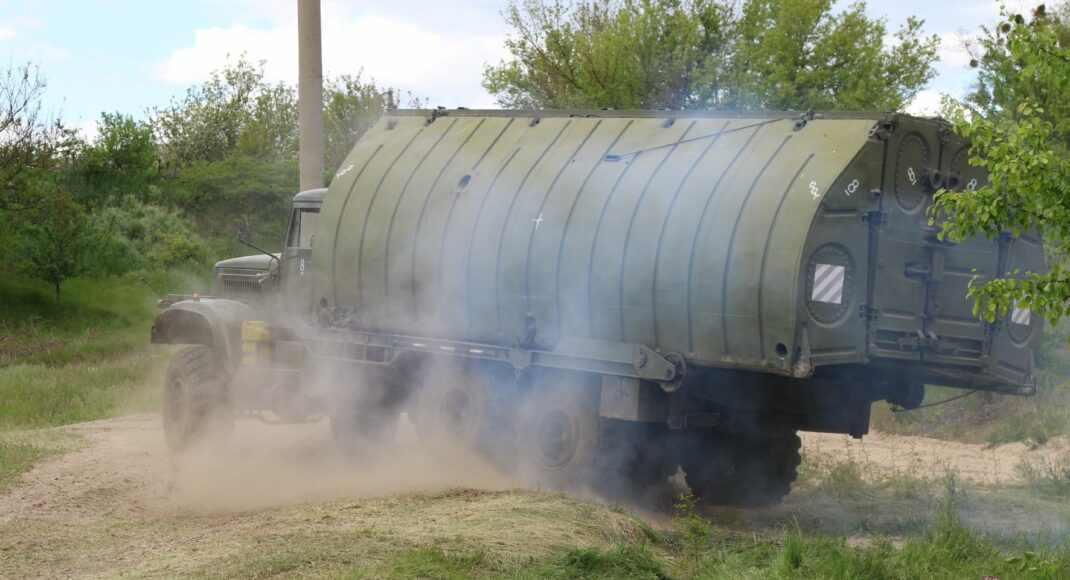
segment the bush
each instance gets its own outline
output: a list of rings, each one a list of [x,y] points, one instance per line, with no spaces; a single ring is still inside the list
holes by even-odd
[[[205,262],[207,255],[206,245],[195,237],[193,226],[180,212],[155,205],[143,203],[132,197],[126,197],[120,204],[100,210],[90,215],[92,223],[106,241],[98,254],[98,270],[110,274],[120,274],[137,269],[155,269],[163,267],[201,265]]]
[[[161,232],[155,238],[156,242],[150,251],[148,256],[150,263],[158,267],[170,268],[184,266],[195,266],[203,264],[206,253],[205,244],[199,240],[182,233],[175,233]]]

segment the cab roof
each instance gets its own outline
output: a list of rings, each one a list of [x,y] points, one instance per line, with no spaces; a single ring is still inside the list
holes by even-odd
[[[318,188],[316,189],[306,190],[295,195],[293,202],[296,203],[312,203],[321,204],[327,191],[327,188]]]

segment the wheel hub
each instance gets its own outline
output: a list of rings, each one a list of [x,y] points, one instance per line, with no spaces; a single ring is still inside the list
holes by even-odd
[[[167,399],[168,411],[172,419],[177,423],[181,423],[185,416],[186,390],[185,386],[181,380],[176,379],[172,382],[173,388],[167,390]]]
[[[536,424],[535,436],[541,463],[549,469],[561,469],[570,463],[575,454],[577,442],[577,433],[568,415],[560,409],[552,409],[541,414]]]

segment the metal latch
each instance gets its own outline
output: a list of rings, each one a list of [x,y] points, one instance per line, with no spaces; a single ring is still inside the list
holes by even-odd
[[[887,224],[887,212],[883,212],[879,210],[872,210],[862,214],[862,221],[877,226],[881,226]]]
[[[931,278],[932,272],[931,265],[927,262],[911,262],[906,264],[904,271],[904,276],[911,279],[927,281]]]

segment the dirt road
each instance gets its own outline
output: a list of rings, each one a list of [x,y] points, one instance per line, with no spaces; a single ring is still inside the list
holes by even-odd
[[[804,454],[811,460],[834,462],[850,459],[860,463],[864,474],[870,478],[903,475],[927,479],[941,478],[949,472],[954,473],[959,480],[984,485],[1013,483],[1019,480],[1019,465],[1023,462],[1036,463],[1070,461],[1070,442],[1064,437],[1049,441],[1047,445],[1032,450],[1023,443],[1012,443],[993,447],[912,436],[903,436],[874,432],[859,440],[843,435],[802,433]]]
[[[355,463],[334,451],[326,423],[271,427],[252,420],[240,420],[231,449],[225,453],[202,452],[178,457],[166,452],[158,415],[140,415],[63,427],[60,431],[85,438],[80,449],[44,460],[23,477],[22,483],[0,495],[0,575],[110,575],[123,573],[167,575],[210,570],[217,562],[259,557],[262,542],[281,542],[297,533],[368,526],[390,538],[413,538],[417,545],[438,533],[445,537],[488,532],[478,527],[457,528],[454,522],[487,517],[498,508],[514,514],[517,502],[540,502],[538,494],[509,494],[516,483],[477,458],[439,450],[421,450],[412,445],[413,435],[403,429],[400,445],[373,464]],[[1034,451],[1017,444],[987,449],[980,446],[877,434],[859,442],[841,436],[806,434],[803,450],[812,461],[840,461],[847,456],[865,464],[870,477],[899,473],[940,477],[949,468],[965,479],[985,484],[1011,482],[1017,477],[1015,468],[1021,460],[1060,460],[1070,457],[1070,447],[1064,440]],[[539,510],[528,505],[506,531],[492,530],[494,541],[516,542],[518,552],[534,549],[526,542],[533,536],[567,544],[583,527],[582,519],[551,515],[544,522],[529,516]],[[462,498],[433,503],[412,500],[399,509],[398,497],[418,498],[456,488],[484,490],[478,505]],[[338,519],[338,512],[347,508],[352,519]],[[544,526],[535,531],[524,526]]]

